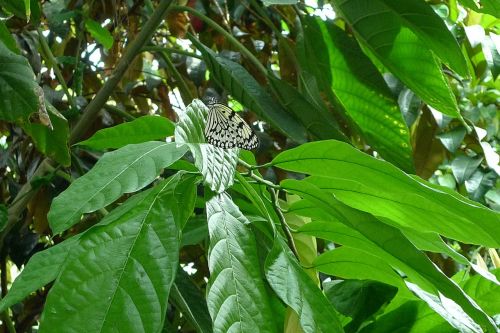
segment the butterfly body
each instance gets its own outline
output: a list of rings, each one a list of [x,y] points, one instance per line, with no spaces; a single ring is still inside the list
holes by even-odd
[[[226,105],[215,102],[210,102],[208,105],[209,110],[204,133],[208,143],[221,148],[234,148],[238,147],[243,149],[250,150],[257,148],[259,144],[259,140],[254,132],[250,127],[236,112]]]

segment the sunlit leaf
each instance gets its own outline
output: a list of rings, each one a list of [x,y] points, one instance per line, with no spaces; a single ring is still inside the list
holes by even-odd
[[[415,283],[422,289],[431,292],[435,297],[439,293],[457,303],[473,320],[484,328],[492,329],[493,325],[491,319],[471,301],[469,297],[452,281],[445,276],[421,251],[417,250],[411,242],[405,238],[399,230],[378,220],[374,216],[353,209],[338,202],[332,194],[305,181],[285,180],[280,184],[286,189],[310,201],[331,215],[333,220],[337,220],[362,234],[372,245],[369,253],[385,260],[399,270],[404,272],[408,277],[408,281]]]
[[[85,22],[85,26],[88,32],[94,37],[96,41],[103,45],[106,50],[107,48],[107,50],[111,48],[113,44],[113,37],[109,31],[105,28],[103,27],[97,22],[91,19],[86,19]]]
[[[318,18],[304,18],[305,45],[308,61],[313,60],[317,76],[332,75],[324,79],[329,81],[332,91],[348,115],[361,131],[369,144],[386,159],[409,172],[414,171],[408,130],[396,102],[376,68],[362,52],[354,40],[348,37],[345,32],[333,24],[324,22]]]
[[[183,156],[188,148],[184,145],[179,145],[175,143],[152,142],[130,145],[109,153],[104,154],[101,158],[89,172],[72,183],[69,188],[54,199],[48,215],[50,226],[55,234],[65,230],[78,222],[82,214],[92,212],[108,205],[125,193],[134,192],[149,184],[157,177],[161,170],[174,162]]]
[[[164,117],[152,116],[144,116],[132,121],[114,126],[114,127],[102,129],[98,131],[90,138],[78,143],[78,145],[82,145],[94,149],[100,150],[114,148],[120,148],[128,144],[142,143],[147,141],[163,139],[174,134],[174,125],[170,120]]]
[[[389,163],[374,158],[357,150],[346,143],[330,140],[305,144],[301,146],[281,153],[272,161],[273,165],[282,169],[314,175],[308,181],[335,194],[338,200],[354,208],[390,219],[403,227],[424,232],[436,232],[444,236],[472,244],[480,244],[494,248],[500,246],[500,241],[492,235],[500,234],[500,215],[446,188],[429,183],[416,177],[411,177]]]
[[[431,50],[447,65],[453,70],[464,77],[468,76],[468,69],[462,53],[456,40],[447,27],[445,23],[435,12],[429,4],[419,0],[408,0],[404,1],[392,0],[380,0],[389,8],[393,11],[404,24],[410,27],[414,33],[418,35]]]
[[[368,2],[361,0],[342,1],[334,0],[340,15],[345,18],[352,27],[356,37],[363,47],[419,96],[425,102],[441,112],[453,117],[461,118],[455,98],[441,70],[440,65],[423,40],[408,27],[402,19],[415,13],[400,12],[396,13],[381,0],[375,0]]]

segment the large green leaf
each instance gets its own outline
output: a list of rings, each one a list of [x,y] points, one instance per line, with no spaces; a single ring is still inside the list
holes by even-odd
[[[412,8],[422,6],[402,6],[399,12],[395,12],[381,0],[366,1],[362,0],[355,0],[345,1],[335,0],[334,3],[340,15],[344,17],[351,26],[358,40],[371,56],[375,57],[386,67],[428,104],[443,113],[451,116],[460,118],[456,101],[450,88],[433,53],[429,49],[426,42],[429,38],[424,41],[419,35],[412,31],[414,24],[413,12],[406,12]],[[418,31],[422,34],[427,32],[420,26]],[[425,13],[420,21],[427,22]],[[411,23],[410,28],[405,24]]]
[[[393,266],[407,275],[409,280],[415,283],[420,288],[436,296],[440,293],[454,302],[454,306],[460,307],[479,324],[490,331],[494,326],[491,319],[480,309],[469,298],[454,282],[449,279],[420,251],[397,229],[381,222],[373,216],[351,208],[341,203],[330,193],[306,181],[286,180],[280,184],[286,189],[307,199],[332,216],[332,218],[359,232],[372,244],[369,249],[369,253],[385,260]],[[450,309],[449,315],[453,318],[453,309]],[[467,320],[463,319],[466,324]]]
[[[318,18],[306,17],[303,24],[305,37],[305,45],[308,58],[314,60],[317,76],[332,75],[325,78],[329,83],[333,93],[348,115],[359,128],[369,144],[373,146],[384,158],[409,172],[414,170],[412,158],[412,153],[409,138],[409,133],[398,106],[384,80],[375,67],[363,53],[355,41],[347,36],[346,33],[332,23],[327,23]]]
[[[394,332],[417,333],[428,332],[451,333],[455,333],[458,331],[451,327],[447,322],[442,319],[434,312],[422,301],[408,301],[392,311],[384,314],[371,324],[364,327],[360,332],[363,333],[381,333]]]
[[[71,260],[70,254],[73,248],[78,246],[78,241],[83,234],[80,234],[34,255],[26,265],[17,279],[15,280],[6,297],[0,301],[0,311],[20,301],[32,292],[40,288],[56,279],[67,260]],[[190,192],[195,189],[197,178],[192,175],[182,175],[181,182],[177,177],[172,185],[175,186],[173,202],[181,210],[177,213],[181,225],[186,222],[187,216],[192,213],[192,205],[186,203],[185,197],[190,197]],[[145,201],[151,193],[160,189],[156,187],[132,196],[102,219],[97,226],[105,226],[120,219],[136,206],[143,205]],[[93,229],[89,228],[86,232]]]
[[[69,128],[67,120],[50,104],[46,102],[46,107],[53,129],[38,123],[24,123],[23,127],[27,134],[31,136],[38,150],[64,166],[68,166],[71,164],[71,160],[68,142],[69,140]]]
[[[344,141],[348,141],[344,134],[340,130],[339,126],[331,114],[328,114],[326,110],[319,108],[314,104],[309,102],[297,89],[285,81],[277,78],[273,75],[269,75],[269,80],[275,93],[280,99],[283,106],[294,115],[315,138],[322,139],[336,139]]]
[[[340,282],[334,280],[325,287],[325,293],[337,310],[343,314],[352,318],[352,320],[346,327],[346,332],[357,332],[362,323],[374,315],[395,296],[397,289],[392,286],[378,282],[369,280],[348,280]]]
[[[407,229],[412,229],[422,232],[434,232],[466,243],[479,244],[494,248],[500,246],[500,239],[494,235],[500,234],[500,214],[486,208],[446,188],[429,183],[416,177],[411,177],[389,163],[374,158],[357,150],[348,144],[331,140],[305,144],[280,154],[272,161],[272,165],[288,170],[313,175],[308,181],[334,193],[338,200],[354,208],[387,218]]]
[[[259,84],[241,65],[215,53],[195,39],[190,39],[201,53],[213,78],[222,86],[237,100],[278,129],[282,131],[284,134],[298,142],[304,142],[306,130],[298,121],[284,110]]]
[[[393,11],[404,24],[411,28],[413,32],[419,36],[424,42],[440,59],[444,63],[457,73],[464,77],[468,77],[468,70],[466,62],[459,46],[457,42],[440,16],[434,11],[430,5],[421,0],[408,0],[404,1],[392,0],[381,0],[389,9]]]
[[[492,316],[500,314],[500,302],[498,302],[500,294],[500,284],[487,279],[479,275],[476,275],[471,277],[461,284],[465,292],[473,298],[486,312]],[[498,268],[493,272],[499,281],[500,279],[500,268]]]
[[[239,153],[239,148],[222,149],[207,143],[204,135],[205,121],[207,116],[208,108],[199,100],[195,99],[184,111],[178,111],[179,122],[176,124],[175,135],[175,140],[179,143],[186,143],[193,155],[195,160],[195,165],[202,174],[205,182],[213,191],[220,193],[231,187],[234,181],[234,175]]]
[[[129,332],[159,332],[163,326],[169,291],[174,279],[178,265],[179,245],[179,226],[184,223],[180,213],[184,208],[177,205],[175,188],[183,178],[183,174],[179,173],[162,182],[142,196],[142,200],[108,224],[95,226],[81,236],[77,247],[73,248],[67,261],[49,293],[40,324],[40,332],[68,331],[107,332],[114,331],[118,324],[121,330]],[[193,176],[186,178],[194,186]]]
[[[8,29],[4,22],[5,21],[0,21],[0,43],[2,43],[11,51],[17,54],[21,53],[20,52],[16,43],[16,41]]]
[[[7,308],[21,301],[32,292],[36,291],[51,282],[55,280],[60,272],[62,266],[66,261],[70,252],[74,245],[78,243],[79,235],[66,240],[61,243],[47,249],[34,255],[25,266],[21,273],[16,279],[5,297],[0,302],[0,311],[3,312]]]
[[[278,235],[274,241],[274,245],[266,259],[265,268],[267,280],[273,289],[283,302],[295,311],[299,318],[301,326],[304,332],[308,333],[329,332],[343,332],[340,322],[332,306],[318,287],[299,264],[286,244]]]
[[[323,273],[345,279],[358,279],[356,280],[370,279],[388,284],[403,290],[406,288],[403,280],[384,259],[377,257],[366,252],[366,249],[358,249],[346,246],[342,246],[338,249],[328,251],[322,254],[315,260],[314,264],[317,269]]]
[[[36,93],[38,86],[35,80],[35,76],[27,60],[24,56],[18,55],[9,50],[1,41],[0,44],[0,120],[14,121],[20,119],[27,119],[30,114],[38,111],[39,103],[39,99]]]
[[[95,211],[108,205],[125,193],[130,193],[138,190],[149,184],[157,177],[161,170],[174,162],[183,156],[187,150],[187,146],[174,143],[154,142],[130,145],[104,155],[88,173],[74,181],[67,189],[54,199],[48,217],[51,228],[54,233],[62,232],[79,221],[82,214]]]
[[[256,242],[248,220],[239,210],[227,194],[223,193],[212,198],[207,204],[207,214],[210,239],[210,246],[208,256],[208,264],[211,273],[207,288],[207,301],[215,332],[273,332],[274,327],[269,300],[259,266]]]
[[[152,116],[144,116],[129,122],[117,125],[113,127],[99,130],[90,138],[84,141],[78,143],[78,145],[82,145],[93,149],[100,150],[114,148],[120,148],[129,144],[140,143],[153,140],[163,139],[174,134],[174,125],[170,120],[164,117]]]
[[[459,0],[460,3],[465,6],[477,12],[486,13],[494,16],[498,18],[500,18],[500,3],[496,0],[481,0],[481,3],[479,8],[478,5],[477,1],[471,0]]]

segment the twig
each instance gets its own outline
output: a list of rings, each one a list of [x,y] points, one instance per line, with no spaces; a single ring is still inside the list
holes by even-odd
[[[281,226],[286,237],[289,246],[292,251],[297,259],[299,259],[298,252],[294,243],[290,228],[287,223],[282,211],[279,205],[279,200],[278,195],[276,190],[272,188],[268,188],[269,193],[270,192],[272,199],[272,204],[275,211],[280,221]]]
[[[75,100],[70,92],[62,74],[58,66],[57,61],[52,53],[48,44],[40,28],[37,28],[38,38],[44,55],[45,60],[49,67],[51,67],[53,71],[65,93],[72,108],[76,109],[76,104]]]

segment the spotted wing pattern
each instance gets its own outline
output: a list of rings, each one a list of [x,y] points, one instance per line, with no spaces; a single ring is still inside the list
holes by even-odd
[[[208,143],[221,148],[233,148],[238,147],[243,149],[250,150],[257,148],[259,144],[259,140],[254,132],[246,122],[234,111],[228,106],[218,103],[211,103],[207,105],[209,109],[205,131],[205,136]]]

